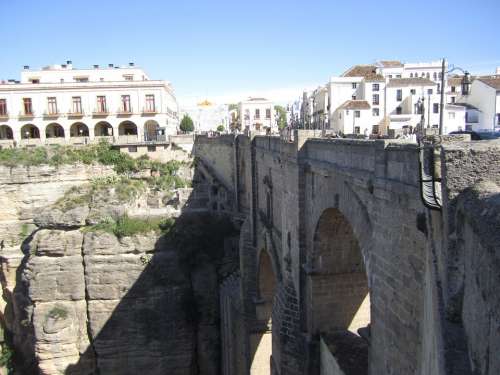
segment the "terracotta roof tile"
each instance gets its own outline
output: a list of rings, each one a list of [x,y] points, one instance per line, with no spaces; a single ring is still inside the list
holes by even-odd
[[[364,100],[348,100],[339,107],[340,109],[353,110],[363,110],[370,109],[370,106],[368,102]]]
[[[379,62],[382,66],[386,68],[399,67],[403,67],[403,65],[400,61],[394,60],[383,60]]]
[[[342,74],[342,77],[363,77],[368,80],[383,80],[383,77],[381,75],[377,74],[377,67],[374,65],[355,65]]]
[[[426,78],[397,78],[395,79],[390,79],[388,85],[387,83],[387,87],[396,87],[417,86],[434,86],[437,84],[436,83]]]
[[[482,82],[491,87],[497,90],[500,90],[500,75],[492,75],[494,76],[479,77],[478,79]]]

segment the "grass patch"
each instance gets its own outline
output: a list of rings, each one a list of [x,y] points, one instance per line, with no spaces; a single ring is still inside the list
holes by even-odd
[[[148,218],[144,219],[138,218],[132,218],[125,215],[117,219],[116,221],[109,219],[84,229],[86,231],[102,231],[116,235],[119,238],[132,236],[138,234],[148,233],[152,231],[165,234],[169,233],[175,222],[174,219],[168,218],[169,219],[159,218]]]

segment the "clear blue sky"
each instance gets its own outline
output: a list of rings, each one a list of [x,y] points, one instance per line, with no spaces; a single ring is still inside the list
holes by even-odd
[[[93,64],[125,64],[132,61],[145,68],[151,77],[171,80],[179,96],[200,95],[212,96],[248,90],[299,87],[326,82],[329,76],[340,73],[354,63],[370,63],[378,59],[399,59],[403,61],[425,61],[447,57],[451,62],[476,72],[488,72],[500,65],[500,30],[498,19],[500,12],[500,0],[462,0],[376,1],[296,0],[208,1],[188,0],[164,1],[88,0],[84,1],[56,0],[0,0],[0,33],[2,37],[0,67],[0,78],[17,78],[23,65],[35,67],[72,60],[77,67],[87,67]]]

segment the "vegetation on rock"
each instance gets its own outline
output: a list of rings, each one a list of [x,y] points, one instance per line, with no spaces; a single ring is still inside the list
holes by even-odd
[[[129,217],[128,215],[124,215],[116,220],[108,219],[97,224],[85,228],[84,231],[102,231],[116,235],[119,238],[152,232],[157,232],[167,234],[173,226],[175,222],[172,218],[138,218]]]

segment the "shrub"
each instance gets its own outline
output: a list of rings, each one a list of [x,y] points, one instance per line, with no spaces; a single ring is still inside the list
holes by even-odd
[[[148,218],[144,219],[140,218],[132,218],[125,215],[114,221],[109,219],[85,229],[87,231],[102,231],[114,234],[119,238],[132,236],[138,234],[147,233],[152,231],[167,234],[173,226],[175,222],[172,218],[165,219],[161,218]]]
[[[224,125],[221,124],[217,126],[217,131],[220,132],[224,132],[225,130],[225,129]]]

